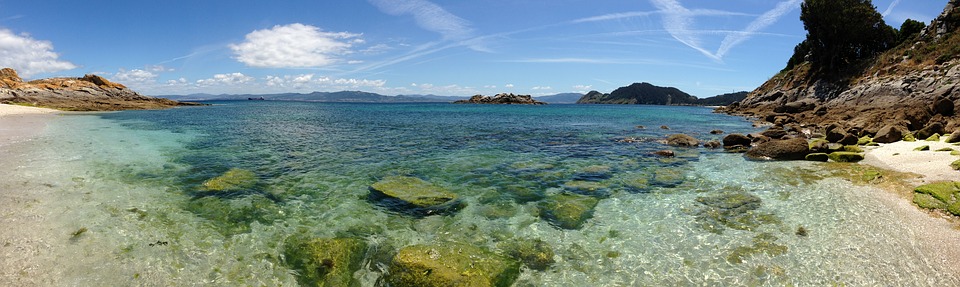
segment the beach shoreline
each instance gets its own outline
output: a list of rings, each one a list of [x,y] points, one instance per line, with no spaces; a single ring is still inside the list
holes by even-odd
[[[28,141],[34,138],[41,133],[49,120],[60,111],[52,109],[12,105],[4,104],[0,104],[0,147],[9,145],[24,141]]]
[[[886,144],[882,144],[878,147],[870,147],[866,149],[865,157],[861,164],[873,166],[878,168],[900,172],[917,174],[921,176],[914,183],[919,186],[925,184],[943,181],[955,181],[960,180],[960,172],[952,169],[950,164],[960,158],[951,155],[949,151],[936,151],[940,149],[945,148],[957,149],[958,147],[943,141],[928,141],[918,140],[912,142],[902,141]],[[917,151],[915,149],[922,146],[929,146],[929,150]]]

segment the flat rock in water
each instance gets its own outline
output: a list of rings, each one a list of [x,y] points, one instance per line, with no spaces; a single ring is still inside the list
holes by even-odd
[[[828,155],[829,159],[835,162],[858,162],[864,160],[864,155],[860,153],[852,152],[847,152],[833,152]]]
[[[597,198],[577,194],[564,193],[550,196],[539,204],[540,212],[540,216],[552,224],[564,229],[579,229],[583,225],[585,221],[592,217],[593,211],[599,201]]]
[[[352,286],[358,284],[353,278],[353,273],[360,269],[362,260],[365,254],[367,245],[362,240],[349,238],[337,238],[333,239],[319,238],[291,246],[285,252],[286,262],[290,263],[292,268],[297,270],[298,280],[302,286]]]
[[[392,286],[414,286],[431,287],[454,286],[475,286],[479,287],[494,286],[510,286],[518,278],[520,271],[520,263],[514,260],[468,244],[448,243],[439,245],[415,245],[402,248],[392,259],[386,281]]]
[[[205,181],[202,185],[204,190],[209,191],[221,192],[238,191],[251,188],[256,185],[258,179],[255,173],[251,171],[237,168],[233,168],[219,176]]]
[[[809,146],[806,139],[796,138],[797,139],[781,140],[776,140],[762,143],[750,149],[746,154],[747,157],[752,159],[767,160],[802,160],[810,153]]]
[[[373,184],[369,187],[371,199],[389,208],[399,211],[416,215],[424,215],[439,214],[459,210],[463,206],[456,195],[438,186],[418,178],[403,176],[389,176]]]

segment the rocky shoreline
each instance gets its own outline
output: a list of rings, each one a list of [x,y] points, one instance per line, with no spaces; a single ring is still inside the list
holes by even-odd
[[[149,109],[161,109],[179,106],[192,106],[201,104],[173,101],[173,100],[143,96],[121,84],[115,83],[96,75],[86,75],[80,78],[50,78],[24,82],[13,69],[5,68],[0,71],[0,103],[7,104],[41,107],[67,111],[107,111]]]

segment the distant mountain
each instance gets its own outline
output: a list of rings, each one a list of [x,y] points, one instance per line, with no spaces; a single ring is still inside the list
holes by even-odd
[[[670,87],[660,87],[645,82],[643,83],[635,83],[628,86],[619,88],[608,94],[604,94],[596,91],[591,91],[580,99],[575,103],[582,104],[634,104],[657,105],[695,105],[698,99],[676,88]]]
[[[451,97],[431,95],[409,95],[387,96],[381,94],[358,91],[341,91],[337,92],[316,92],[304,94],[298,93],[262,94],[255,95],[249,94],[222,94],[218,95],[206,94],[174,95],[164,95],[156,97],[179,100],[205,101],[214,100],[237,100],[258,99],[282,101],[337,102],[391,103],[416,102],[452,102],[457,100],[466,99],[466,97]]]
[[[552,104],[570,104],[575,103],[584,95],[580,93],[560,93],[560,94],[545,96],[535,97],[535,101],[536,100]]]
[[[697,100],[697,105],[710,106],[726,106],[739,101],[745,99],[749,92],[745,91],[730,93],[707,98]]]
[[[656,86],[645,82],[643,83],[635,83],[628,86],[619,88],[608,94],[601,93],[597,91],[592,91],[581,97],[576,103],[581,104],[632,104],[655,105],[693,105],[716,106],[724,106],[741,100],[746,97],[747,92],[740,92],[727,94],[701,99],[686,93],[674,87],[664,87]]]

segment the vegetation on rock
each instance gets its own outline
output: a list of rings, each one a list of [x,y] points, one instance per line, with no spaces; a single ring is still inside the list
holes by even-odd
[[[416,245],[404,247],[392,259],[386,281],[392,286],[410,286],[433,287],[460,286],[472,286],[483,287],[490,286],[503,287],[510,286],[519,275],[520,264],[515,260],[495,254],[491,252],[469,244],[448,243],[439,245]]]
[[[927,184],[915,188],[914,199],[914,203],[923,208],[932,209],[944,210],[952,214],[960,216],[960,182],[939,182],[937,183]]]
[[[202,185],[204,190],[208,191],[225,192],[245,190],[254,187],[258,181],[256,174],[248,170],[236,168],[232,168],[220,176],[205,181]]]
[[[415,215],[426,215],[437,214],[456,211],[462,208],[462,204],[458,199],[457,195],[450,192],[441,187],[418,178],[403,176],[389,176],[373,184],[369,188],[370,192],[370,198],[380,204],[397,211],[409,213]]]
[[[539,204],[540,216],[555,226],[565,229],[579,229],[583,225],[585,221],[592,217],[592,214],[599,201],[597,198],[583,195],[566,193],[562,193],[547,197],[546,199]]]
[[[358,282],[353,279],[353,273],[360,269],[360,264],[364,257],[367,245],[362,240],[349,238],[317,238],[310,241],[290,244],[285,251],[286,262],[297,271],[297,278],[301,286],[358,286]]]

